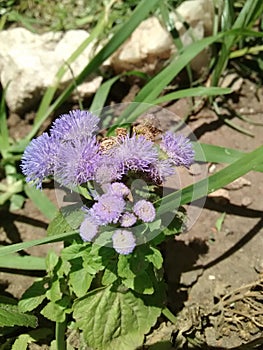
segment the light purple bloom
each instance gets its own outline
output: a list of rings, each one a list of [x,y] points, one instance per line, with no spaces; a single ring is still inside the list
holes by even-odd
[[[134,236],[131,231],[126,230],[122,230],[120,229],[115,231],[112,237],[113,245],[113,247],[117,253],[125,255],[131,254],[136,245],[136,241]]]
[[[128,212],[126,212],[121,216],[119,221],[122,227],[129,227],[133,226],[136,222],[137,220],[136,216],[132,213]]]
[[[54,121],[52,126],[50,132],[54,137],[61,141],[68,141],[73,140],[80,139],[93,136],[98,129],[99,118],[91,113],[87,111],[81,110],[73,110],[68,113],[62,115]]]
[[[146,172],[150,170],[150,165],[158,160],[158,152],[153,142],[148,140],[142,135],[137,136],[135,135],[131,137],[124,137],[120,140],[118,145],[114,147],[110,150],[113,160],[119,168],[120,165],[121,173],[126,175],[129,170],[137,172],[139,171]]]
[[[54,139],[50,137],[47,133],[43,133],[42,135],[32,140],[26,148],[22,157],[22,161],[21,168],[24,175],[26,175],[26,181],[31,182],[38,188],[42,188],[42,182],[44,178],[53,174],[54,170],[54,164],[56,160],[56,156],[57,150],[58,145]]]
[[[194,160],[194,151],[191,144],[190,139],[186,138],[185,136],[181,135],[178,136],[173,133],[169,131],[163,135],[162,140],[160,146],[162,150],[166,153],[176,166],[184,166],[188,168],[193,162]]]
[[[75,186],[79,185],[88,181],[94,179],[95,170],[97,169],[97,165],[100,159],[99,147],[96,141],[95,137],[82,140],[77,139],[73,141],[62,143],[59,150],[58,157],[55,168],[55,177],[57,181],[63,185],[73,188]]]
[[[111,223],[116,223],[119,219],[125,207],[125,202],[123,198],[119,196],[106,193],[107,194],[104,194],[98,198],[98,202],[94,204],[90,210],[90,213],[92,216],[99,224],[104,225]]]
[[[108,192],[125,198],[126,197],[131,193],[129,188],[124,184],[120,182],[113,182],[109,187]]]
[[[98,232],[98,226],[97,224],[93,222],[92,218],[91,218],[87,216],[83,221],[80,227],[80,235],[83,240],[84,241],[91,242],[97,234]]]
[[[143,199],[141,200],[140,200],[134,205],[133,210],[136,215],[143,221],[146,222],[150,222],[154,221],[156,214],[155,209],[152,203]]]
[[[102,184],[100,185],[112,183],[111,182],[116,180],[121,179],[122,175],[120,171],[120,168],[114,164],[113,159],[111,159],[102,155],[102,156],[99,163],[95,173],[95,181],[100,184]]]
[[[174,174],[175,174],[175,172],[174,165],[170,159],[165,159],[163,160],[159,160],[152,165],[150,171],[150,177],[155,183],[159,184],[163,183],[166,179],[168,177]]]

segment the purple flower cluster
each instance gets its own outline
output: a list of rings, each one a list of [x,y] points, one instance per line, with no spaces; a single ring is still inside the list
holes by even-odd
[[[95,202],[91,208],[84,208],[85,213],[85,217],[80,227],[80,235],[84,241],[91,241],[96,237],[99,232],[100,226],[104,226],[110,224],[115,224],[118,228],[115,232],[112,237],[113,246],[116,251],[122,254],[129,254],[135,248],[136,240],[132,232],[124,228],[129,228],[136,224],[137,220],[140,220],[146,223],[154,221],[156,215],[154,207],[152,203],[143,199],[138,201],[132,206],[128,198],[130,192],[129,188],[120,182],[115,182],[108,186],[107,191],[103,194],[97,197]]]
[[[136,241],[131,229],[138,221],[146,223],[154,221],[156,215],[154,206],[151,202],[143,199],[133,203],[131,190],[122,182],[131,175],[142,176],[155,184],[160,184],[168,177],[174,174],[176,165],[188,167],[193,163],[194,153],[190,140],[182,135],[178,136],[170,132],[166,132],[163,136],[159,147],[152,141],[147,139],[145,135],[117,136],[113,138],[111,147],[103,150],[95,135],[99,128],[99,118],[87,111],[75,110],[61,116],[53,122],[49,134],[45,133],[33,140],[27,147],[22,158],[21,168],[26,177],[26,181],[34,184],[37,188],[41,188],[43,180],[49,176],[53,176],[60,184],[72,189],[89,181],[94,181],[101,186],[103,194],[95,196],[93,205],[85,210],[85,217],[80,227],[80,235],[84,241],[91,241],[99,234],[101,226],[113,225],[116,229],[112,237],[113,248],[120,254],[129,254],[135,249]]]
[[[88,111],[75,110],[65,114],[55,120],[51,127],[50,136],[46,133],[32,140],[25,150],[22,160],[21,168],[26,177],[26,181],[34,184],[37,188],[41,188],[43,180],[47,177],[52,175],[61,184],[72,188],[88,181],[94,179],[94,173],[100,160],[99,147],[94,134],[98,129],[98,125],[99,119]]]

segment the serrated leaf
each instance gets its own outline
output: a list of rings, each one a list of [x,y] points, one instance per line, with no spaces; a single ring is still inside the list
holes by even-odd
[[[48,227],[47,231],[47,235],[50,236],[57,235],[63,233],[72,231],[72,229],[77,229],[80,225],[83,220],[84,216],[84,212],[79,208],[79,205],[73,205],[62,208],[56,216],[51,222]]]
[[[50,289],[47,291],[46,295],[49,300],[55,303],[57,301],[61,299],[62,295],[62,293],[60,287],[60,281],[57,277],[56,279],[53,279],[51,285]]]
[[[151,232],[155,231],[156,230],[160,229],[161,225],[161,219],[157,219],[159,220],[156,220],[148,224],[148,227]]]
[[[52,321],[57,322],[63,322],[65,321],[66,313],[68,313],[70,309],[70,299],[68,296],[64,296],[60,301],[54,302],[50,301],[41,311],[41,314],[45,317]]]
[[[93,276],[86,270],[82,268],[79,269],[71,272],[70,271],[69,278],[69,282],[73,289],[73,290],[77,297],[81,297],[86,294],[89,288],[94,277],[94,274]]]
[[[133,278],[144,272],[147,268],[149,264],[149,263],[145,258],[144,249],[142,246],[142,249],[138,248],[134,252],[132,255],[119,255],[118,266],[118,274],[120,277],[129,278]]]
[[[118,277],[117,274],[117,266],[116,261],[110,261],[107,265],[104,272],[102,279],[102,285],[107,286],[111,284],[116,281]]]
[[[83,256],[83,254],[87,254],[87,252],[91,251],[91,244],[83,243],[81,244],[72,244],[62,250],[61,255],[64,260],[72,260]]]
[[[34,315],[25,314],[19,311],[19,309],[17,305],[0,304],[0,327],[5,327],[22,326],[35,328],[38,324],[37,316],[36,318]]]
[[[20,312],[24,312],[31,311],[33,310],[42,303],[45,298],[46,290],[45,285],[47,284],[48,280],[47,278],[43,278],[45,279],[36,280],[25,292],[22,296],[18,304]]]
[[[102,350],[114,350],[118,349],[133,350],[143,343],[144,336],[155,323],[161,312],[161,307],[151,304],[147,304],[130,291],[115,291],[110,287],[97,290],[90,293],[86,296],[76,301],[73,306],[73,316],[76,320],[76,324],[83,332],[84,339],[89,346]]]
[[[95,274],[100,271],[104,269],[107,264],[116,253],[115,253],[114,249],[107,247],[101,247],[93,244],[91,250],[86,252],[83,255],[83,267],[91,274]]]
[[[26,350],[29,343],[31,343],[33,341],[32,337],[28,334],[21,334],[15,341],[12,346],[12,350]]]
[[[123,279],[122,282],[126,287],[131,289],[140,294],[149,294],[149,295],[154,293],[154,290],[153,283],[150,277],[147,273],[148,272],[142,272],[142,273],[138,275],[133,278],[127,279]]]
[[[155,268],[159,269],[161,268],[163,263],[163,259],[162,255],[159,250],[153,247],[149,247],[150,249],[149,253],[146,256],[147,260],[153,264]]]
[[[55,269],[55,267],[58,263],[59,262],[59,258],[56,253],[52,250],[50,250],[47,255],[46,260],[47,272],[52,274],[54,269]]]

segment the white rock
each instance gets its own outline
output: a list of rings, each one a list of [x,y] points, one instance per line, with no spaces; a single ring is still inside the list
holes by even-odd
[[[172,54],[176,53],[177,49],[169,32],[164,28],[156,17],[150,17],[139,25],[130,37],[112,57],[112,66],[117,73],[129,70],[139,69],[149,74],[154,74],[163,67]],[[190,0],[182,3],[171,15],[171,20],[174,21],[176,29],[178,30],[183,45],[188,47],[194,40],[198,40],[212,34],[214,13],[213,0]],[[206,67],[207,69],[210,59],[210,49],[205,49],[198,55],[194,59],[191,63],[192,69],[200,76]],[[186,29],[183,22],[187,22],[191,29]]]
[[[22,113],[29,110],[34,107],[40,100],[47,87],[56,83],[55,76],[59,68],[67,61],[70,56],[89,35],[85,30],[72,30],[65,33],[48,33],[40,35],[34,34],[23,28],[14,28],[12,29],[0,32],[0,78],[2,86],[6,87],[9,82],[6,94],[6,101],[9,108],[12,112]],[[77,76],[90,60],[94,53],[94,45],[89,45],[79,57],[72,63],[67,65],[70,67],[62,79],[59,88],[63,89],[73,78]],[[100,85],[102,77],[96,77],[87,81],[81,86],[79,86],[79,93],[81,97],[87,97],[94,93]]]
[[[156,17],[150,17],[141,23],[132,34],[130,38],[124,43],[116,53],[112,56],[111,63],[115,71],[118,72],[135,69],[139,69],[145,72],[152,72],[156,70],[161,60],[164,60],[169,58],[171,54],[173,46],[173,41],[169,34],[161,25],[159,21]]]

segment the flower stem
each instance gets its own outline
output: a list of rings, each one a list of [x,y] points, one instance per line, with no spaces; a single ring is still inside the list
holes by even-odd
[[[59,350],[66,350],[66,338],[65,340],[66,324],[67,324],[66,320],[63,322],[56,322],[56,335],[55,333],[56,339],[56,349]]]
[[[177,320],[177,318],[167,307],[162,310],[162,314],[171,322],[174,324],[176,324]]]

